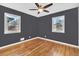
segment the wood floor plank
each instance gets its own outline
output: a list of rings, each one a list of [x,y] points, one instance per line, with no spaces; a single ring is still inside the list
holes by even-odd
[[[19,44],[12,46],[6,48],[0,49],[0,56],[79,56],[79,49],[77,48],[72,47],[60,44],[52,42],[45,40],[39,39],[35,39],[33,40]]]
[[[36,48],[38,49],[35,49],[35,50],[31,52],[32,53],[28,55],[37,55],[35,56],[43,55],[47,55],[47,52],[51,51],[49,50],[52,49],[52,43],[48,43],[46,40],[45,42],[42,42],[44,43]],[[42,53],[43,53],[43,54],[42,55]]]
[[[42,40],[38,40],[40,39],[36,40],[32,40],[32,41],[20,44],[10,47],[6,48],[2,50],[0,50],[0,55],[23,55],[26,51],[26,54],[29,54],[27,52],[31,51],[33,49],[39,45],[40,44],[42,44],[40,43],[44,41]],[[30,45],[30,46],[29,47],[29,45]],[[2,53],[1,54],[1,52],[2,52]]]

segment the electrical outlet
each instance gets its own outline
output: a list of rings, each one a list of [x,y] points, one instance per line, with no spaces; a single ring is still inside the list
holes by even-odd
[[[44,37],[46,38],[48,36],[45,35]]]
[[[29,36],[29,40],[31,37],[32,36]]]
[[[20,38],[20,41],[24,41],[25,40],[24,36],[23,38]]]

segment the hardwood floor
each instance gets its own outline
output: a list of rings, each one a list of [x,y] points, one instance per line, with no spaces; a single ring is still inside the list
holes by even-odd
[[[0,56],[79,56],[79,49],[77,48],[72,47],[60,44],[59,44],[45,40],[39,39],[35,39],[33,40],[19,44],[9,47],[1,49],[0,50]]]

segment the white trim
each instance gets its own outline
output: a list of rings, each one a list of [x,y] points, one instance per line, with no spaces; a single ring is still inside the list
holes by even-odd
[[[59,44],[66,45],[71,47],[78,48],[79,50],[79,46],[74,45],[70,44],[57,41],[46,38],[39,37],[35,37],[37,38],[49,41],[54,42]]]
[[[19,44],[30,41],[36,39],[36,37],[31,39],[30,39],[18,42],[11,44],[0,47],[0,49],[6,48],[12,46]]]
[[[6,48],[12,46],[19,44],[30,41],[36,39],[40,39],[49,41],[54,42],[59,44],[66,45],[71,47],[78,48],[79,50],[79,46],[74,45],[70,44],[57,41],[46,38],[38,37],[34,37],[36,38],[33,38],[26,40],[15,43],[4,46],[0,47],[0,49]]]

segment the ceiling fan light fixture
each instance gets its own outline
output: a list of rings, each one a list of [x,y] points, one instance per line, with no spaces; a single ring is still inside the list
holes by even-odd
[[[38,12],[43,12],[43,9],[40,9],[39,7]]]
[[[46,9],[54,4],[52,3],[51,3],[45,6],[41,5],[40,5],[37,3],[34,4],[37,6],[37,9],[29,9],[32,10],[37,10],[39,15],[42,11],[43,12],[49,13],[48,9],[47,11]]]

